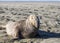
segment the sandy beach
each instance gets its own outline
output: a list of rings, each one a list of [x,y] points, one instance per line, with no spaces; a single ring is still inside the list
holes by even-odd
[[[39,34],[38,38],[25,39],[17,40],[13,40],[15,41],[11,40],[12,38],[11,39],[8,35],[7,37],[6,30],[1,28],[0,29],[0,43],[60,43],[60,2],[0,2],[0,25],[5,25],[10,21],[17,22],[15,21],[25,20],[28,16],[32,14],[33,16],[33,14],[41,16],[40,17],[40,27],[38,32]]]

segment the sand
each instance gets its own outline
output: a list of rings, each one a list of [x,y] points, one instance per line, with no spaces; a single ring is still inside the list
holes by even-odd
[[[58,2],[0,2],[0,25],[5,25],[10,21],[16,22],[15,21],[25,20],[28,16],[32,14],[39,15],[40,17],[40,27],[38,33],[38,35],[39,33],[38,38],[25,39],[17,40],[12,40],[14,39],[8,36],[7,35],[5,29],[0,28],[0,43],[60,43],[60,3]]]

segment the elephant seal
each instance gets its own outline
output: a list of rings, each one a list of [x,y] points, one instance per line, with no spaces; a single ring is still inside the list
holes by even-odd
[[[31,38],[35,36],[37,32],[37,31],[39,28],[39,24],[40,20],[39,22],[39,17],[35,15],[32,15],[28,16],[29,17],[25,20],[23,20],[16,22],[9,22],[6,26],[6,30],[7,34],[13,37],[14,38]]]

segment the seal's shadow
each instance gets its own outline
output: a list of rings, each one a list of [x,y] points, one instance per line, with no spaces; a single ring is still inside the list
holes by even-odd
[[[50,38],[60,38],[60,33],[57,33],[49,32],[38,30],[37,33],[38,34],[34,37],[32,38],[41,38],[45,39]],[[23,38],[19,38],[17,39],[13,39],[9,41],[13,41],[12,42],[16,40],[21,40]]]
[[[57,33],[49,32],[38,30],[36,37],[39,38],[60,38],[60,33]]]

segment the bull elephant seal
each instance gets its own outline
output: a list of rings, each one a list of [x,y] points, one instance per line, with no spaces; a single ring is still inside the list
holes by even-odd
[[[26,20],[22,20],[17,22],[9,22],[6,26],[6,30],[7,34],[14,37],[15,38],[20,38],[18,37],[22,38],[20,37],[25,38],[30,38],[35,36],[37,31],[39,28],[39,20],[38,16],[34,15],[30,15]]]

